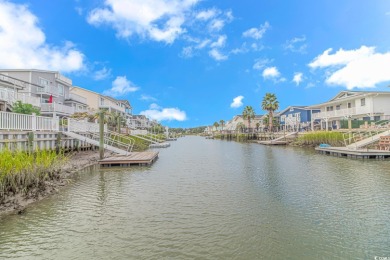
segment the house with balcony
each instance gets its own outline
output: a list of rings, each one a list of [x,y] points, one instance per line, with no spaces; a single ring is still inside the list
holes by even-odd
[[[128,126],[133,129],[148,129],[158,124],[158,122],[154,120],[151,120],[144,115],[132,115],[127,121]]]
[[[320,112],[320,109],[311,109],[306,106],[290,106],[283,110],[279,113],[280,119],[280,129],[284,131],[298,131],[311,130],[314,128],[315,124],[319,124],[319,120],[312,120],[312,114]]]
[[[19,80],[20,82],[24,82],[24,87],[17,90],[18,96],[24,97],[24,103],[28,103],[40,108],[42,115],[49,116],[58,116],[62,117],[71,115],[75,113],[76,103],[80,109],[80,107],[88,107],[84,100],[70,95],[70,89],[72,86],[72,80],[55,71],[40,70],[32,69],[27,70],[19,69],[13,70],[0,70],[0,74],[6,77]]]
[[[321,129],[340,129],[347,121],[349,126],[352,120],[369,121],[377,121],[390,119],[390,91],[342,91],[327,102],[307,107],[309,109],[318,109],[319,113],[312,113],[312,119],[321,121]]]

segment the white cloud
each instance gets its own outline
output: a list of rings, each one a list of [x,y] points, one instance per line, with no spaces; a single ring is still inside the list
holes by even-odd
[[[162,108],[158,105],[159,104],[153,103],[149,106],[149,109],[154,110],[156,110],[157,108],[157,110]]]
[[[303,37],[296,37],[292,39],[287,41],[283,46],[285,50],[288,50],[292,52],[302,53],[302,54],[306,53],[307,46],[306,41],[306,36],[301,36]]]
[[[188,58],[189,58],[193,57],[194,53],[193,48],[192,46],[186,46],[188,47],[183,47],[181,54],[181,57]]]
[[[265,79],[274,79],[279,78],[281,74],[280,73],[276,67],[268,67],[264,69],[262,75]]]
[[[244,96],[238,96],[234,98],[232,103],[230,105],[231,108],[238,108],[242,106],[243,106],[243,102],[242,101],[244,98]]]
[[[112,88],[103,92],[103,94],[115,97],[122,96],[128,93],[136,91],[140,89],[125,77],[127,76],[118,76],[112,83]]]
[[[211,49],[209,52],[210,57],[214,58],[215,60],[220,61],[227,60],[228,58],[229,57],[223,54],[217,49]]]
[[[253,64],[253,69],[258,70],[262,70],[265,66],[273,61],[274,60],[266,59],[257,59],[254,65]]]
[[[220,48],[224,47],[226,43],[227,37],[226,35],[222,35],[218,37],[218,40],[212,43],[211,43],[210,47],[211,45],[211,48]]]
[[[111,69],[106,69],[108,68],[104,67],[102,69],[95,72],[93,76],[94,79],[97,80],[102,80],[107,78],[111,76]]]
[[[162,108],[155,104],[151,104],[154,106],[152,106],[147,110],[140,112],[141,115],[144,115],[149,118],[153,120],[162,121],[173,121],[171,120],[180,121],[185,121],[187,118],[186,113],[177,108]]]
[[[116,31],[118,37],[127,38],[135,34],[143,38],[147,37],[153,40],[169,43],[173,43],[177,37],[186,32],[186,30],[183,25],[188,17],[188,14],[191,10],[200,0],[111,0],[107,0],[104,7],[95,9],[90,12],[87,20],[91,24],[97,26],[104,24],[110,24]]]
[[[328,49],[314,59],[309,65],[312,68],[329,68],[327,74],[326,83],[330,85],[335,85],[344,86],[348,89],[359,88],[374,88],[377,84],[390,81],[390,52],[382,53],[377,53],[375,47],[362,46],[358,49],[352,50],[345,50],[341,49],[331,55],[332,49]]]
[[[212,31],[218,31],[222,30],[222,29],[225,25],[225,21],[221,19],[214,19],[209,25],[209,29]]]
[[[303,73],[299,72],[296,72],[294,75],[293,79],[292,81],[296,83],[297,87],[303,80]]]
[[[83,70],[85,67],[84,61],[85,57],[84,54],[76,49],[73,43],[69,42],[65,42],[64,46],[55,46],[48,44],[44,33],[38,25],[38,18],[30,11],[26,5],[15,4],[7,1],[0,1],[0,68],[22,69],[29,68],[37,68],[51,70],[57,70],[63,72],[70,72]]]
[[[258,28],[252,28],[248,30],[243,33],[243,37],[247,37],[256,39],[257,40],[261,39],[265,33],[270,27],[270,24],[267,22],[266,22]]]
[[[218,14],[218,10],[214,9],[210,9],[203,11],[199,12],[196,16],[196,19],[202,20],[206,21],[214,17]]]
[[[145,101],[157,101],[157,99],[149,95],[142,94],[140,98],[140,100]]]

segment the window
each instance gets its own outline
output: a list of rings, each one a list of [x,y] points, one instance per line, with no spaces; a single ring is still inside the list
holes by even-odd
[[[336,108],[336,110],[340,110],[341,109],[341,105],[337,105]]]
[[[348,103],[348,108],[352,108],[352,103]]]
[[[49,81],[48,80],[43,78],[39,78],[39,85],[41,86],[45,86],[43,87],[49,86]]]
[[[60,84],[58,84],[58,89],[59,95],[64,96],[64,86]]]
[[[364,98],[362,99],[361,100],[361,106],[365,106],[365,98]]]
[[[326,111],[333,111],[333,106],[330,106],[326,108]]]

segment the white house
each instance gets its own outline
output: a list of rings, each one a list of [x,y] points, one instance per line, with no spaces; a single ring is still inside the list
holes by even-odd
[[[327,129],[331,128],[338,129],[341,127],[341,121],[346,120],[350,121],[354,119],[361,120],[367,120],[377,121],[386,119],[390,119],[390,92],[380,91],[371,92],[367,91],[342,91],[329,101],[319,104],[306,107],[310,109],[319,109],[320,113],[313,113],[312,118],[315,120],[321,120],[321,127]]]

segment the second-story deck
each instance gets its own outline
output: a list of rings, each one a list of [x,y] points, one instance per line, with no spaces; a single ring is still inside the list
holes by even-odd
[[[99,108],[103,108],[111,110],[116,110],[114,111],[125,113],[125,108],[120,106],[113,102],[108,100],[103,100],[105,101],[100,101],[99,104]]]
[[[59,91],[57,87],[51,86],[40,86],[42,87],[37,87],[36,94],[49,96],[51,95],[57,97],[59,96]]]
[[[68,106],[56,103],[42,103],[41,106],[41,113],[43,114],[52,113],[56,113],[62,115],[71,115],[75,113],[75,108],[73,107]]]
[[[353,108],[348,108],[330,111],[325,111],[317,113],[313,113],[313,119],[322,119],[329,118],[327,119],[336,118],[344,118],[356,116],[361,115],[366,115],[370,113],[370,109],[367,107],[360,108],[352,107]]]
[[[81,96],[74,93],[72,93],[68,94],[65,98],[65,102],[72,101],[79,102],[77,103],[87,104],[87,100],[86,98]]]

